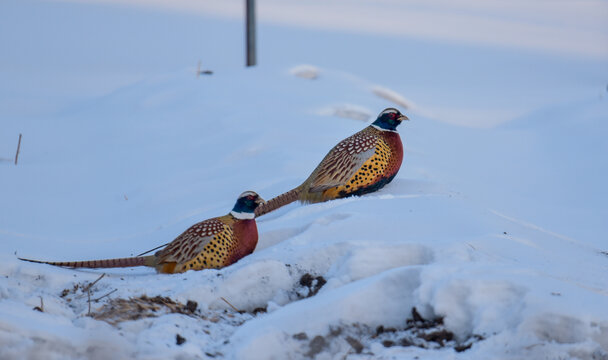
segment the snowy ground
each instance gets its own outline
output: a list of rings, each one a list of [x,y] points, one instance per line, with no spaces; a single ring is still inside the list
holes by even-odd
[[[0,8],[0,358],[283,359],[293,358],[404,359],[608,359],[608,194],[608,122],[608,55],[589,46],[548,45],[534,50],[533,39],[518,43],[438,40],[410,33],[363,31],[354,34],[338,27],[260,23],[258,67],[242,69],[242,23],[232,18],[150,10],[116,5],[7,1]],[[60,261],[131,256],[169,241],[196,221],[227,213],[239,193],[250,188],[268,199],[299,184],[336,142],[360,129],[386,106],[398,106],[412,120],[399,128],[407,153],[400,173],[384,190],[368,196],[305,206],[294,204],[258,219],[260,241],[254,254],[225,269],[160,276],[149,269],[75,270],[19,262],[14,255]],[[606,39],[608,13],[604,3],[585,26],[579,27]],[[12,164],[18,133],[24,134],[18,166]],[[197,78],[194,73],[198,61],[215,74]],[[539,22],[539,15],[520,12],[518,18]],[[390,9],[391,2],[382,2],[375,11]]]

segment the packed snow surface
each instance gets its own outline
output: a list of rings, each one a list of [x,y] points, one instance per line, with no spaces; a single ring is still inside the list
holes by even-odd
[[[260,23],[258,67],[244,69],[241,20],[98,4],[8,1],[0,4],[0,126],[0,358],[189,359],[413,359],[608,359],[608,141],[608,61],[602,52],[535,49],[530,38],[524,50],[511,46],[453,43],[382,31],[345,32]],[[395,180],[375,194],[310,205],[291,204],[258,219],[259,241],[255,253],[224,269],[161,275],[148,268],[77,270],[20,262],[17,257],[64,261],[132,256],[170,241],[195,222],[228,213],[241,191],[254,190],[267,199],[298,186],[335,143],[366,126],[385,107],[399,107],[411,120],[398,127],[406,150],[403,165]],[[22,137],[18,166],[13,163],[19,133]],[[213,74],[196,74],[198,61]],[[375,5],[374,12],[391,7],[386,1]]]

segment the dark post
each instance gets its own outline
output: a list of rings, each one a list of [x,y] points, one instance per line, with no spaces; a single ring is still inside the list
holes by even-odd
[[[18,159],[20,150],[20,146],[22,137],[22,135],[20,132],[19,137],[18,144],[16,153],[15,158],[14,164],[17,165],[18,163]]]
[[[256,56],[255,17],[255,0],[245,0],[246,2],[246,62],[246,66],[251,66],[256,65]]]

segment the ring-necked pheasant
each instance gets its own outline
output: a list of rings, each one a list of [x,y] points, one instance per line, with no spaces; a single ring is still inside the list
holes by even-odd
[[[209,219],[195,224],[180,235],[163,249],[150,256],[85,261],[65,262],[42,261],[20,258],[20,260],[65,267],[80,268],[109,268],[142,266],[155,267],[159,273],[178,273],[190,270],[198,270],[212,268],[220,268],[234,263],[245,256],[251,254],[257,245],[258,235],[254,211],[264,200],[256,193],[252,191],[246,191],[239,196],[233,209],[229,214],[219,217]]]
[[[314,203],[356,195],[361,195],[378,190],[391,181],[400,169],[403,157],[403,146],[399,135],[396,130],[397,126],[404,120],[410,120],[395,108],[387,108],[380,113],[377,118],[370,126],[343,140],[333,148],[329,152],[308,178],[301,185],[262,204],[255,210],[256,216],[260,216],[297,200],[306,203]]]

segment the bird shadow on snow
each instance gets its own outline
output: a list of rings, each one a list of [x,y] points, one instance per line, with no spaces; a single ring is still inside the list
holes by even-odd
[[[351,214],[341,213],[335,213],[319,217],[301,226],[295,227],[290,227],[267,231],[260,234],[260,238],[257,246],[255,250],[257,252],[277,244],[281,242],[295,237],[306,232],[310,228],[314,225],[327,225],[331,223],[349,218]]]
[[[337,207],[341,207],[348,203],[360,201],[369,201],[386,200],[408,198],[426,196],[440,196],[445,195],[452,196],[442,186],[428,181],[405,179],[396,179],[377,193],[334,200],[316,204],[305,204],[293,203],[278,210],[262,218],[257,220],[260,225],[271,224],[278,219],[289,220],[295,218],[301,219],[307,216],[321,215],[301,226],[293,226],[270,230],[260,233],[260,237],[256,251],[258,251],[268,248],[288,239],[293,238],[304,233],[312,226],[316,224],[325,225],[346,219],[352,215],[346,209],[342,209],[340,213],[333,213],[327,214],[327,210]]]
[[[411,179],[401,179],[397,178],[387,185],[375,195],[368,195],[371,196],[382,197],[391,196],[395,198],[415,197],[424,196],[450,196],[454,194],[441,185],[430,181]]]
[[[451,196],[455,194],[449,191],[441,185],[430,181],[409,179],[394,179],[391,183],[387,184],[384,188],[374,193],[361,196],[355,196],[313,204],[302,204],[297,202],[290,204],[272,212],[262,218],[256,219],[257,223],[263,223],[270,222],[287,215],[295,211],[301,211],[301,208],[314,209],[320,211],[333,207],[340,206],[346,202],[358,201],[374,199],[381,199],[404,198],[426,196]]]

